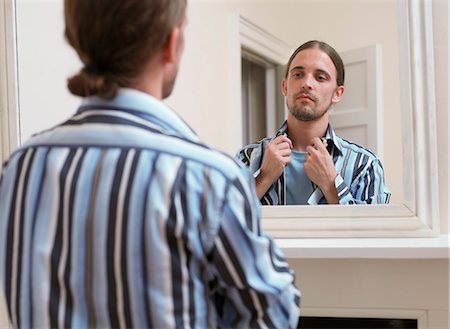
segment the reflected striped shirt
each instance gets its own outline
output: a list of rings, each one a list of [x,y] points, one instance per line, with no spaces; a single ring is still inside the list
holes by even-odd
[[[300,293],[294,284],[295,276],[274,241],[263,233],[260,224],[260,210],[250,173],[233,159],[200,143],[190,128],[169,108],[152,96],[130,89],[122,89],[111,102],[95,97],[87,98],[72,118],[59,125],[36,135],[12,154],[2,168],[0,183],[0,288],[5,297],[11,322],[14,327],[89,328],[97,327],[144,328],[268,327],[295,328],[297,324]]]
[[[327,141],[327,148],[333,160],[337,173],[335,180],[335,186],[337,191],[340,204],[382,204],[389,203],[391,194],[385,184],[384,172],[382,164],[379,158],[371,152],[363,147],[354,143],[348,141],[337,136],[329,124],[327,130],[325,137]],[[274,138],[268,137],[258,142],[250,144],[241,149],[235,157],[247,166],[256,178],[260,171],[266,146]],[[296,184],[292,181],[286,182],[285,172],[276,180],[259,202],[264,205],[286,205],[286,184]],[[319,187],[314,186],[314,190],[307,200],[308,204],[315,205],[328,203]],[[275,136],[287,135],[287,120],[285,122]]]

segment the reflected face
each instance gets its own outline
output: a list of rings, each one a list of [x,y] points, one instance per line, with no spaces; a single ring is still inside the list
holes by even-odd
[[[341,100],[344,90],[344,86],[337,86],[336,78],[337,74],[335,66],[329,56],[319,48],[308,48],[299,52],[293,60],[289,69],[287,78],[282,81],[282,91],[286,99],[287,106],[291,115],[301,121],[312,121],[320,119],[327,113],[331,106]]]

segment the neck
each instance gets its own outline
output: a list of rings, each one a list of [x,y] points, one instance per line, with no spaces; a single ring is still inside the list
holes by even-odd
[[[164,77],[163,70],[160,65],[159,67],[157,61],[154,57],[146,64],[140,74],[133,79],[130,84],[129,87],[143,92],[151,95],[156,98],[161,100],[163,97],[163,81]]]
[[[317,137],[321,138],[321,137],[325,136],[327,130],[328,124],[328,112],[318,120],[310,121],[301,121],[293,117],[289,112],[287,120],[288,132],[288,137],[293,141],[293,147],[294,151],[306,152],[306,147],[312,144],[313,138]]]

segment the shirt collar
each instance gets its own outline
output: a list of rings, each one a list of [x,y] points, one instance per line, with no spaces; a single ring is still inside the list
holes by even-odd
[[[287,134],[287,120],[285,120],[285,121],[278,131],[276,135],[277,136],[283,135]]]
[[[341,155],[342,153],[340,142],[340,139],[335,133],[333,129],[330,124],[328,124],[327,131],[325,137],[327,139],[328,143],[331,141],[339,152],[340,152]]]
[[[339,138],[335,133],[333,129],[329,123],[327,129],[325,136],[325,139],[326,137],[328,143],[332,142],[338,151],[342,154],[342,152]],[[287,119],[280,128],[277,133],[276,136],[282,135],[287,133]]]
[[[120,88],[117,94],[113,99],[109,100],[104,99],[98,96],[91,96],[84,99],[78,112],[87,108],[104,107],[117,110],[121,109],[136,112],[144,118],[156,124],[161,127],[161,129],[170,134],[174,134],[193,141],[198,141],[198,137],[195,133],[177,113],[160,100],[146,93],[134,89],[126,88]]]

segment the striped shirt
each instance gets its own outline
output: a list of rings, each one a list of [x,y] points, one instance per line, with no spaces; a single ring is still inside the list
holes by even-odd
[[[382,164],[379,158],[368,150],[361,146],[343,139],[337,136],[329,124],[327,130],[325,137],[328,145],[327,148],[333,160],[337,173],[334,183],[337,191],[340,204],[380,204],[389,203],[391,193],[388,190],[385,185],[384,172]],[[239,151],[236,157],[247,166],[256,178],[260,172],[266,146],[274,138],[265,138],[260,141],[246,146]],[[286,205],[286,181],[285,172],[272,185],[260,201],[262,205]],[[326,204],[327,202],[322,192],[316,185],[314,190],[310,196],[307,202],[312,205],[319,204]],[[287,135],[287,120],[285,122],[275,136]],[[287,182],[288,185],[293,182]]]
[[[130,89],[122,89],[111,102],[95,97],[87,98],[72,118],[59,125],[36,135],[12,154],[2,169],[0,183],[0,287],[6,299],[11,323],[14,327],[89,328],[93,327],[154,328],[259,327],[295,328],[297,324],[300,295],[294,284],[295,277],[275,243],[261,231],[259,205],[250,173],[233,159],[200,143],[190,128],[169,108],[152,96]]]

